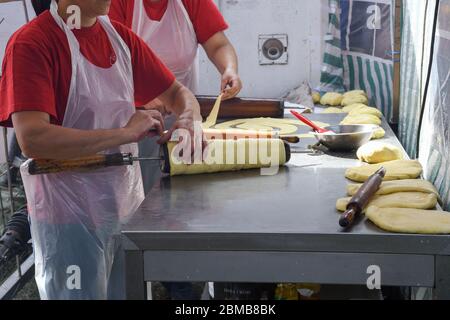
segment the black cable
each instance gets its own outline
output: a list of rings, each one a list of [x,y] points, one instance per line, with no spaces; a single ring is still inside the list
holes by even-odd
[[[435,42],[436,36],[437,26],[439,18],[440,0],[436,0],[436,4],[434,18],[433,26],[431,43],[430,58],[429,62],[427,78],[424,91],[423,99],[420,112],[418,132],[416,144],[417,149],[416,150],[418,156],[420,147],[420,142],[423,119],[425,111],[429,87],[431,80],[432,66],[433,68],[434,60]]]

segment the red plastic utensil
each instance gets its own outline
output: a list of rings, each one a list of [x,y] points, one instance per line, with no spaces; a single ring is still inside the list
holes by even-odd
[[[333,131],[324,129],[318,126],[308,119],[299,113],[293,110],[291,110],[291,113],[298,119],[310,127],[316,132],[321,133],[334,133]]]

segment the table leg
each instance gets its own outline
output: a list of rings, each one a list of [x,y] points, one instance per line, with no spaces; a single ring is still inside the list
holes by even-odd
[[[434,299],[441,300],[450,300],[450,256],[436,256],[436,260],[435,283]]]
[[[147,300],[147,289],[146,284],[144,280],[144,268],[143,251],[125,251],[125,266],[126,296],[127,300]]]

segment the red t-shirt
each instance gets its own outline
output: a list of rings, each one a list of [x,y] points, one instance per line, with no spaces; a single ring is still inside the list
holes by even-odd
[[[64,32],[55,22],[48,10],[16,32],[10,40],[7,46],[2,67],[2,77],[0,81],[0,126],[12,126],[11,119],[11,113],[25,111],[39,111],[49,113],[53,124],[61,125],[65,114],[72,72],[70,50],[67,38]],[[170,87],[175,79],[173,75],[144,42],[125,26],[113,21],[113,25],[130,49],[132,60],[136,106],[142,105],[156,98]],[[108,36],[101,24],[97,22],[94,26],[73,31],[80,44],[81,53],[91,62],[99,67],[108,68],[114,65],[116,57]]]
[[[212,0],[181,0],[192,22],[199,43],[203,44],[218,32],[226,30],[228,26],[219,10]],[[114,20],[121,22],[130,28],[132,28],[132,23],[134,4],[134,0],[112,0],[109,16]],[[144,0],[144,6],[148,15],[151,20],[160,21],[166,11],[168,4],[168,0],[162,0],[158,2],[153,2],[149,0]]]

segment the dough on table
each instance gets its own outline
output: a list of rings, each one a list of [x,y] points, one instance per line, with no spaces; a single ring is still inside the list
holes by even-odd
[[[353,94],[353,95],[344,96],[341,103],[342,106],[346,106],[351,105],[357,103],[367,104],[369,103],[368,98],[364,95],[357,94]]]
[[[343,108],[334,107],[330,107],[326,109],[325,109],[323,113],[326,114],[334,114],[343,113],[345,112],[341,109]]]
[[[382,122],[381,119],[376,116],[368,114],[360,114],[356,115],[350,115],[345,118],[341,123],[341,125],[358,125],[371,124],[380,126]]]
[[[405,158],[401,149],[393,145],[387,143],[375,141],[372,141],[367,143],[361,147],[357,151],[357,156],[359,160],[370,164],[374,164],[379,163],[396,160],[401,160]]]
[[[351,90],[343,93],[344,98],[345,97],[358,96],[363,96],[367,97],[366,91],[362,90],[356,89],[358,90]]]
[[[414,160],[397,160],[393,161],[377,164],[365,165],[348,169],[345,174],[345,177],[353,181],[358,182],[364,182],[378,170],[383,166],[386,170],[386,175],[384,181],[400,180],[405,179],[414,179],[418,178],[421,174],[423,170],[422,166],[418,161]]]
[[[367,97],[367,95],[365,91],[363,90],[353,90],[346,92],[342,95],[345,97],[343,98],[351,96],[356,96],[354,95],[358,96],[361,95]]]
[[[429,193],[434,194],[439,197],[438,191],[434,185],[430,182],[426,180],[414,179],[407,179],[403,180],[389,181],[382,182],[381,186],[375,195],[387,195],[395,193],[404,192],[414,192]],[[347,194],[350,196],[354,196],[363,184],[349,184],[347,187]]]
[[[312,98],[315,105],[316,104],[320,103],[321,99],[321,97],[320,93],[316,92],[313,92],[312,94]]]
[[[366,114],[373,115],[379,118],[383,118],[381,117],[383,116],[381,111],[375,108],[366,106],[364,107],[356,108],[352,110],[349,112],[349,116],[356,116],[362,114]]]
[[[182,150],[182,146],[176,148],[179,142],[170,142],[167,144],[170,164],[170,176],[185,175],[190,175],[221,172],[236,171],[247,169],[268,168],[272,166],[279,166],[283,165],[288,161],[284,142],[280,139],[253,139],[221,140],[217,140],[208,141],[208,145],[205,153],[205,157],[201,163],[183,163],[183,159],[178,155]]]
[[[277,133],[280,135],[297,135],[298,128],[306,126],[300,121],[296,119],[289,119],[267,118],[251,118],[249,119],[240,119],[228,121],[223,123],[218,124],[213,128],[224,130],[233,129],[256,130],[265,131],[269,133]],[[320,122],[314,121],[314,123],[321,127],[326,127],[330,125]],[[312,135],[306,134],[302,134],[298,137],[309,137]]]
[[[320,101],[320,104],[325,105],[336,106],[340,106],[342,102],[343,98],[343,95],[339,93],[331,92],[329,92],[322,96],[322,97]]]
[[[343,109],[342,109],[345,113],[349,113],[354,110],[361,108],[365,108],[370,106],[363,104],[359,103],[355,103],[357,104],[353,104],[348,106],[343,107]]]
[[[369,202],[368,207],[373,206],[380,208],[390,208],[394,207],[399,208],[404,208],[425,209],[423,210],[431,209],[435,209],[437,205],[438,201],[436,195],[432,193],[412,192],[402,192],[398,193],[384,195],[380,195],[374,196],[372,200]],[[348,197],[337,200],[336,206],[337,210],[342,212],[346,211],[346,208],[352,197]]]
[[[384,129],[381,127],[377,127],[374,131],[373,135],[372,136],[372,140],[380,139],[384,138],[386,133]]]
[[[450,234],[450,212],[400,208],[379,208],[375,206],[370,206],[366,212],[366,216],[378,227],[386,231],[399,233],[420,234]]]

